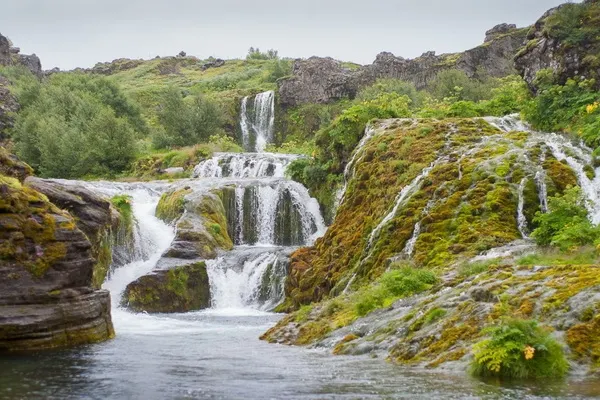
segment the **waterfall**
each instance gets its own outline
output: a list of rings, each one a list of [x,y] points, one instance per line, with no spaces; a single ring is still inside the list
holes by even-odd
[[[518,189],[518,201],[517,214],[518,212],[517,219],[518,229],[521,234],[523,239],[528,239],[528,231],[527,220],[524,214],[524,192],[525,186],[527,182],[527,178],[523,178],[520,183]]]
[[[242,133],[243,144],[246,151],[252,151],[263,152],[268,144],[273,140],[275,117],[275,94],[273,90],[258,94],[254,98],[254,102],[250,106],[250,96],[243,98],[241,105],[240,125]]]
[[[288,263],[287,259],[290,249],[282,248],[273,248],[241,247],[215,260],[207,261],[207,270],[211,284],[212,307],[219,309],[230,309],[253,308],[267,311],[272,309],[284,299],[284,283],[287,273]]]
[[[203,161],[194,168],[194,178],[260,178],[271,177],[282,178],[288,165],[295,160],[302,157],[298,155],[292,155],[265,153],[215,153],[211,159]]]

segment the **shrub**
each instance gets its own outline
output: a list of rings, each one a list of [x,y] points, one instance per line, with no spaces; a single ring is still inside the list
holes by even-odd
[[[362,101],[366,101],[375,100],[382,95],[387,94],[395,94],[408,97],[411,101],[410,105],[413,107],[418,107],[421,105],[424,96],[422,92],[418,92],[414,84],[410,82],[403,81],[398,79],[379,79],[372,85],[361,90],[357,96],[357,100]]]
[[[21,93],[26,99],[22,110],[17,116],[12,134],[18,155],[36,169],[39,174],[46,177],[77,178],[92,175],[110,175],[121,172],[127,169],[135,157],[136,149],[135,139],[144,133],[140,130],[145,126],[136,107],[130,103],[115,86],[104,78],[73,74],[54,75],[37,89],[23,89]]]
[[[580,187],[570,187],[563,194],[548,198],[548,204],[549,212],[545,213],[537,212],[533,222],[539,226],[532,232],[532,236],[538,244],[546,246],[550,245],[555,246],[563,250],[568,250],[574,247],[592,244],[600,238],[600,229],[592,224],[587,217],[587,212],[581,192]]]
[[[490,79],[480,80],[468,77],[465,72],[458,70],[446,70],[439,73],[436,77],[430,84],[428,88],[429,92],[436,98],[440,100],[447,98],[452,98],[458,100],[476,101],[490,99],[491,89],[498,86],[498,81]]]
[[[471,366],[473,374],[484,377],[491,376],[513,378],[537,378],[560,377],[564,376],[568,370],[569,366],[565,358],[562,347],[553,339],[547,331],[538,326],[538,322],[531,320],[506,320],[498,325],[483,330],[490,337],[474,345],[474,359]]]

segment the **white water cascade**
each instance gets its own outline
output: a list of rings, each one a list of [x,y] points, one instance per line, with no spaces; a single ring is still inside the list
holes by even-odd
[[[254,101],[250,103],[251,96],[245,97],[242,101],[241,108],[240,125],[244,147],[245,151],[263,152],[268,144],[272,141],[274,132],[275,118],[275,95],[274,91],[268,91],[254,96]]]
[[[273,177],[280,178],[284,177],[285,170],[290,163],[302,156],[297,155],[266,153],[215,153],[212,158],[202,162],[194,169],[194,177],[199,178],[258,178]]]

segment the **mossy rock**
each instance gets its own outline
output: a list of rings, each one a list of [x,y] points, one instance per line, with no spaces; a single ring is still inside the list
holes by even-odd
[[[137,312],[162,313],[175,313],[199,310],[210,307],[210,290],[208,276],[204,261],[167,270],[160,270],[142,277],[128,285],[123,296],[123,305]]]

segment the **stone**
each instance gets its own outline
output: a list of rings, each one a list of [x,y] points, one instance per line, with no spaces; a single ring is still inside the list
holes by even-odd
[[[212,61],[210,61],[202,65],[201,68],[204,71],[210,68],[217,68],[222,66],[225,65],[225,61],[221,59],[216,59]]]
[[[3,165],[0,185],[0,352],[35,350],[67,347],[106,340],[114,336],[110,313],[110,297],[108,291],[92,289],[92,280],[95,261],[92,255],[92,245],[86,236],[76,225],[73,217],[50,202],[46,196],[30,187],[24,185],[16,178],[21,172],[5,173],[10,167]]]
[[[43,75],[41,63],[40,59],[35,54],[27,55],[20,54],[20,49],[17,47],[13,47],[8,38],[0,34],[0,65],[7,66],[18,65],[22,65],[29,69],[29,70],[40,79]]]
[[[499,36],[507,34],[511,32],[512,31],[517,29],[517,26],[514,24],[510,24],[505,23],[497,25],[496,26],[486,32],[486,36],[484,42],[487,43],[495,39]]]
[[[165,257],[188,259],[212,259],[217,257],[219,250],[230,250],[234,247],[227,230],[227,219],[222,201],[216,194],[202,191],[195,192],[188,188],[183,191],[175,191],[163,195],[157,208],[157,215],[169,222],[175,221],[176,231],[175,239],[165,254]],[[162,215],[160,211],[171,207],[170,202],[174,204],[177,209],[167,210]]]
[[[126,243],[118,243],[117,238],[128,238],[127,234],[119,235],[120,230],[127,228],[121,224],[121,216],[109,200],[89,190],[77,185],[63,184],[53,180],[46,180],[34,177],[30,177],[25,180],[25,185],[47,196],[52,203],[67,211],[76,218],[76,226],[86,234],[92,245],[92,256],[97,262],[94,268],[93,286],[99,289],[106,277],[113,261],[112,254],[118,244],[126,245]]]
[[[210,289],[208,276],[205,262],[199,262],[164,270],[157,270],[150,274],[142,277],[128,285],[123,296],[123,305],[137,312],[162,313],[176,313],[200,310],[210,307]]]
[[[527,36],[527,45],[515,56],[515,64],[516,68],[531,89],[533,93],[537,93],[538,89],[535,82],[538,72],[547,69],[552,70],[558,83],[563,84],[570,78],[577,76],[596,79],[596,87],[600,90],[600,70],[594,62],[585,61],[597,57],[595,47],[591,43],[583,47],[575,46],[565,43],[558,38],[552,36],[545,28],[547,19],[568,5],[562,5],[546,12],[533,26]],[[592,5],[593,1],[581,3]],[[581,7],[584,5],[576,5]]]
[[[442,70],[457,69],[464,71],[470,78],[482,73],[494,77],[503,77],[516,73],[513,63],[513,58],[522,47],[526,34],[526,29],[518,29],[513,25],[502,25],[489,30],[488,41],[480,46],[462,53],[437,55],[432,51],[425,52],[421,56],[411,60],[396,56],[389,52],[380,52],[372,64],[353,70],[346,69],[341,62],[328,58],[312,57],[306,60],[295,60],[290,78],[282,79],[279,83],[279,104],[285,108],[307,103],[327,103],[345,98],[354,98],[360,89],[371,85],[378,79],[398,79],[411,82],[419,89],[424,89]]]

